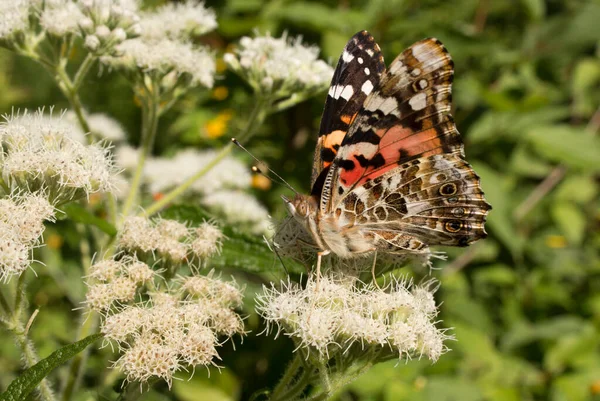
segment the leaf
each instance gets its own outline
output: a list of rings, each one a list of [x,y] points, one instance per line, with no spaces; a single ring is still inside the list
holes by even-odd
[[[114,237],[117,233],[116,227],[111,224],[107,221],[101,218],[96,216],[90,212],[80,205],[75,203],[71,203],[61,207],[62,211],[66,213],[69,218],[76,222],[95,226],[107,234]]]
[[[32,392],[47,375],[55,369],[86,348],[86,347],[102,337],[102,334],[93,334],[77,342],[64,346],[26,370],[10,384],[5,392],[0,395],[0,401],[22,401]]]
[[[268,245],[262,237],[254,236],[244,233],[230,226],[220,226],[223,232],[227,238],[223,242],[221,254],[211,258],[211,266],[216,267],[235,268],[251,272],[267,272],[276,269],[283,269],[280,262],[274,252],[270,250]],[[174,219],[198,224],[214,218],[204,210],[197,206],[181,205],[174,205],[160,214],[165,218]],[[299,263],[287,258],[284,261],[284,265],[288,272],[304,272],[306,269]]]
[[[581,244],[584,236],[588,218],[584,211],[577,205],[571,202],[558,202],[553,204],[551,209],[553,218],[558,225],[563,233],[570,243],[577,245]]]
[[[600,158],[600,142],[597,137],[591,135],[580,128],[567,125],[553,125],[549,126],[540,126],[532,128],[527,132],[526,137],[530,143],[538,153],[550,160],[557,162],[566,164],[567,166],[592,172],[596,172],[600,171],[600,163],[597,162]]]

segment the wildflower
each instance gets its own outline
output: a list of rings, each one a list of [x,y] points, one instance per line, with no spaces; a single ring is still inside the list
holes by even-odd
[[[86,146],[73,139],[77,134],[70,124],[56,118],[50,119],[44,117],[41,111],[32,114],[27,112],[5,116],[5,122],[0,125],[0,137],[4,150],[2,156],[3,177],[9,188],[46,193],[50,202],[56,205],[85,197],[92,193],[109,191],[113,188],[115,171],[106,149],[96,144]]]
[[[443,342],[452,337],[434,326],[437,311],[429,283],[423,286],[411,288],[410,283],[400,280],[393,281],[385,290],[369,285],[359,290],[351,280],[342,281],[324,276],[317,291],[314,279],[310,279],[304,289],[290,283],[284,284],[282,290],[265,287],[263,295],[259,297],[259,312],[267,322],[267,332],[276,326],[308,351],[316,351],[319,355],[329,356],[330,352],[341,347],[349,348],[357,342],[362,347],[389,347],[401,356],[424,355],[433,361],[437,360],[441,354],[448,351]]]
[[[110,141],[114,143],[117,142],[125,141],[127,137],[126,133],[122,125],[117,121],[108,115],[101,113],[96,113],[88,116],[88,120],[92,133],[97,135],[99,137]]]
[[[141,29],[144,39],[159,39],[164,37],[168,37],[172,39],[186,39],[196,35],[201,35],[207,32],[214,30],[217,26],[215,14],[212,10],[204,8],[203,3],[189,0],[183,3],[169,3],[153,11],[142,13],[141,25]]]
[[[269,216],[267,210],[253,197],[241,191],[222,190],[204,196],[201,200],[202,204],[215,211],[221,214],[232,224],[239,224],[248,227],[253,233],[265,233],[270,229]]]
[[[168,79],[162,83],[169,87],[173,87],[177,85],[186,86],[202,86],[208,88],[213,86],[215,70],[215,63],[214,58],[207,50],[195,47],[188,43],[181,42],[168,39],[157,39],[145,40],[141,38],[127,40],[116,47],[120,55],[100,58],[102,62],[112,67],[132,72],[140,71],[153,77],[158,81]],[[171,82],[171,76],[175,77],[175,82]]]
[[[21,274],[32,264],[32,249],[39,245],[40,238],[45,228],[43,220],[54,221],[55,208],[48,202],[43,194],[29,194],[19,195],[14,193],[0,200],[0,281],[8,281],[12,276]]]
[[[232,112],[229,110],[225,110],[209,121],[204,125],[204,129],[207,137],[212,139],[217,138],[223,135],[226,131],[228,124],[232,117]]]
[[[85,17],[78,5],[70,0],[53,0],[45,3],[40,15],[40,24],[43,29],[52,35],[60,37],[75,34],[79,32],[79,22]]]
[[[0,42],[5,42],[10,40],[15,36],[27,30],[29,26],[29,17],[30,1],[26,0],[15,0],[13,1],[6,1],[0,2],[0,14],[3,18],[0,18]]]
[[[91,266],[91,271],[89,276],[93,281],[88,284],[88,291],[86,295],[86,302],[90,309],[97,311],[103,311],[109,308],[118,302],[125,303],[133,300],[138,288],[154,278],[155,272],[147,265],[136,258],[127,256],[120,259],[112,259],[99,261]]]
[[[205,259],[220,252],[222,243],[221,242],[224,235],[216,226],[208,222],[204,222],[199,227],[195,229],[196,238],[191,242],[191,249],[194,254],[201,259]]]
[[[306,46],[301,43],[301,38],[289,39],[285,36],[276,39],[268,35],[253,38],[243,37],[240,41],[239,48],[232,52],[225,55],[224,60],[232,70],[245,79],[255,91],[264,95],[270,95],[276,98],[283,98],[294,94],[305,93],[313,93],[326,90],[333,74],[333,68],[323,61],[317,59],[319,48]]]
[[[121,145],[116,148],[115,155],[115,164],[119,167],[123,168],[127,170],[134,170],[138,163],[139,155],[139,150],[128,145]]]
[[[192,176],[216,158],[217,152],[213,151],[201,151],[189,149],[177,153],[173,158],[152,158],[146,163],[144,175],[152,193],[161,193],[179,185]],[[248,188],[251,181],[251,176],[246,166],[233,157],[226,157],[219,162],[206,174],[191,186],[190,191],[202,194],[209,194],[222,189]]]
[[[114,366],[124,372],[128,381],[145,382],[152,378],[163,379],[170,385],[174,376],[178,371],[201,365],[214,364],[215,358],[219,358],[216,348],[220,345],[219,336],[229,338],[236,334],[243,334],[243,326],[241,318],[233,310],[233,305],[229,295],[220,294],[221,290],[229,290],[236,286],[211,278],[204,280],[183,279],[182,284],[188,289],[193,287],[201,292],[192,296],[183,289],[173,292],[152,292],[147,302],[122,307],[107,314],[100,328],[108,340],[117,342],[122,353],[121,357],[115,362]],[[242,302],[236,296],[233,302]],[[191,286],[192,281],[197,282]]]

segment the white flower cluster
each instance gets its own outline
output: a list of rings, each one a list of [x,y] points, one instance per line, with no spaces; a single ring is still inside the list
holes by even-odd
[[[127,256],[120,259],[112,259],[100,261],[91,266],[91,274],[87,277],[92,280],[88,283],[88,291],[86,295],[86,303],[90,309],[99,312],[105,311],[116,305],[133,301],[137,290],[146,283],[153,279],[155,272],[146,264],[133,257]]]
[[[43,191],[53,205],[57,205],[85,197],[91,193],[102,191],[110,191],[113,187],[116,172],[106,148],[96,144],[86,146],[74,138],[82,134],[69,122],[62,119],[45,117],[41,111],[31,113],[27,112],[5,116],[5,122],[0,124],[0,142],[2,146],[2,152],[0,156],[0,167],[5,187],[14,190],[18,189],[33,192]]]
[[[109,54],[114,54],[116,46],[128,39],[134,38],[141,33],[140,18],[138,14],[138,6],[136,1],[128,0],[78,0],[77,2],[84,17],[78,20],[78,25],[84,37],[84,44],[89,51],[98,55]]]
[[[225,54],[224,59],[230,68],[246,80],[256,92],[266,95],[271,95],[277,98],[281,98],[300,93],[313,93],[327,89],[333,74],[333,68],[324,61],[317,58],[320,50],[316,47],[309,47],[302,44],[300,38],[290,40],[285,35],[279,39],[267,35],[253,38],[247,37],[242,38],[238,49],[234,52]]]
[[[241,226],[256,234],[261,234],[268,233],[271,228],[270,216],[264,206],[254,197],[240,190],[223,190],[208,194],[200,199],[201,204],[213,211],[223,216],[229,223]]]
[[[129,72],[135,72],[140,71],[153,77],[168,91],[176,86],[203,86],[210,89],[213,85],[216,68],[214,57],[207,49],[193,45],[189,40],[195,34],[206,32],[216,27],[216,21],[213,11],[204,8],[203,4],[195,1],[189,1],[182,4],[169,4],[152,11],[143,13],[139,38],[127,40],[117,46],[118,54],[110,57],[102,57],[100,61],[109,66]]]
[[[23,33],[29,29],[29,16],[32,5],[30,0],[5,0],[0,2],[0,41],[4,42],[11,39],[16,36]]]
[[[108,340],[117,342],[123,353],[114,366],[124,372],[128,381],[145,382],[152,378],[164,379],[170,386],[174,375],[179,371],[200,365],[206,366],[214,363],[214,358],[219,358],[216,348],[220,345],[219,337],[230,338],[236,334],[244,334],[243,319],[233,310],[241,305],[242,297],[241,291],[234,282],[228,283],[206,276],[192,276],[181,281],[181,287],[173,293],[151,293],[149,302],[123,307],[115,313],[107,314],[100,330]]]
[[[36,32],[37,26],[45,33],[55,37],[68,39],[77,35],[83,36],[86,48],[96,54],[110,54],[114,51],[114,47],[125,40],[139,35],[140,29],[137,2],[129,0],[48,0],[44,1],[34,0],[5,0],[0,3],[0,40],[4,41],[9,47],[28,47],[35,42],[41,32]],[[29,41],[27,37],[34,38]]]
[[[180,185],[199,171],[216,157],[217,152],[213,150],[200,151],[195,149],[187,149],[177,153],[171,158],[158,157],[149,159],[145,166],[144,176],[151,192],[155,194],[164,192]],[[191,186],[190,191],[201,194],[207,194],[226,189],[244,189],[250,186],[252,178],[248,168],[238,160],[232,157],[226,157],[217,164],[210,171]]]
[[[12,276],[22,274],[32,263],[32,249],[39,245],[40,238],[44,230],[44,220],[54,221],[55,209],[42,194],[32,194],[14,195],[0,199],[0,281],[8,281]]]
[[[195,228],[190,228],[184,224],[174,220],[160,219],[151,220],[144,217],[131,216],[125,219],[117,241],[118,248],[141,258],[157,257],[166,262],[176,265],[194,258],[203,260],[220,252],[223,236],[222,232],[213,224],[206,222]]]
[[[280,291],[273,286],[264,288],[264,294],[259,297],[260,304],[259,311],[266,321],[268,332],[275,326],[286,335],[291,337],[301,346],[325,356],[337,349],[347,349],[357,343],[364,347],[390,347],[402,357],[425,356],[435,362],[447,349],[443,341],[452,337],[434,326],[438,310],[429,285],[413,287],[402,281],[396,281],[390,284],[386,290],[368,286],[358,290],[351,282],[341,282],[328,277],[322,277],[317,290],[315,279],[310,279],[304,289],[289,283]]]
[[[124,128],[118,121],[106,114],[102,113],[89,113],[84,111],[84,115],[90,127],[91,133],[97,137],[113,143],[126,141],[127,135]],[[71,123],[73,128],[69,131],[73,133],[72,137],[82,143],[88,143],[86,135],[81,129],[77,120],[76,114],[72,111],[69,111],[64,114],[65,119],[45,115],[44,118],[58,120],[54,123]]]
[[[145,39],[161,39],[167,37],[173,39],[186,39],[197,35],[201,35],[213,30],[217,27],[216,17],[214,11],[204,8],[203,3],[198,1],[189,0],[182,3],[168,3],[154,11],[150,12],[143,12],[141,15],[141,31]]]

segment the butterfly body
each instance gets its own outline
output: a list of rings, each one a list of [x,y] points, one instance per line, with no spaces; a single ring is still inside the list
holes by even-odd
[[[346,46],[338,63],[325,104],[313,167],[311,195],[299,195],[286,203],[291,214],[309,235],[311,244],[322,254],[332,253],[342,258],[353,258],[378,252],[395,255],[428,253],[431,245],[465,246],[487,235],[484,228],[485,218],[491,206],[486,202],[479,184],[479,178],[465,159],[462,142],[450,113],[453,64],[448,52],[437,39],[426,39],[416,43],[399,55],[386,70],[381,51],[370,34],[363,30],[353,36]]]

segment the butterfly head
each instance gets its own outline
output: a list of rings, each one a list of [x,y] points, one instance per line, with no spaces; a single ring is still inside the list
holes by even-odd
[[[316,216],[317,205],[317,201],[311,196],[296,194],[296,196],[291,200],[285,197],[282,197],[289,212],[293,216],[300,222],[306,224],[307,220],[312,216]]]

